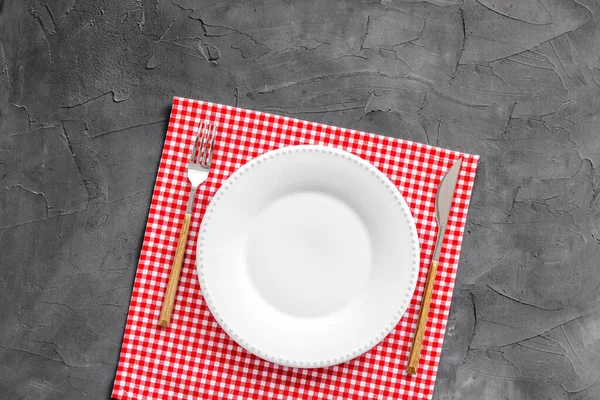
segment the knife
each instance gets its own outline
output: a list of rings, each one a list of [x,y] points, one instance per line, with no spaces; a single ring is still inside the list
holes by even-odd
[[[415,374],[417,369],[430,306],[431,297],[438,265],[445,232],[453,199],[459,172],[462,164],[462,159],[458,159],[446,173],[442,179],[437,189],[435,204],[435,216],[437,224],[437,239],[426,283],[425,291],[420,310],[417,327],[414,337],[407,368],[408,374]]]

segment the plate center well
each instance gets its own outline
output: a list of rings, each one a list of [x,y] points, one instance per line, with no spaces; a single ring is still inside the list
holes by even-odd
[[[297,316],[312,317],[326,315],[342,308],[358,296],[367,285],[372,265],[372,249],[369,231],[356,211],[340,199],[322,192],[301,191],[288,194],[268,204],[256,218],[249,233],[246,252],[248,272],[257,290],[264,299],[274,307],[286,313]]]

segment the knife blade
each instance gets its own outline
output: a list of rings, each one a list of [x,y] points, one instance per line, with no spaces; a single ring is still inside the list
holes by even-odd
[[[454,195],[459,173],[462,163],[462,159],[458,159],[452,166],[443,177],[438,187],[435,204],[435,216],[437,224],[437,234],[436,243],[426,283],[425,292],[423,297],[416,330],[407,368],[408,374],[415,374],[417,370],[424,335],[430,306],[431,296],[433,288],[446,228]]]
[[[462,159],[458,159],[446,173],[440,183],[436,196],[435,209],[436,213],[435,215],[438,226],[436,244],[432,259],[438,262],[442,246],[444,236],[454,195],[456,184],[462,163]]]

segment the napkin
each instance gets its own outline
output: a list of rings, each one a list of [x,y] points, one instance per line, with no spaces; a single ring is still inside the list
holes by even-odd
[[[170,119],[154,190],[133,290],[112,396],[116,399],[188,399],[207,398],[230,399],[352,399],[428,399],[432,397],[452,295],[468,208],[479,157],[413,142],[213,103],[176,97],[173,101]],[[316,144],[332,146],[348,151],[366,160],[382,171],[398,188],[410,208],[417,227],[421,251],[419,279],[410,306],[394,330],[379,344],[363,355],[348,362],[327,368],[303,369],[284,367],[263,360],[251,354],[238,345],[220,328],[203,299],[195,268],[195,251],[198,231],[205,210],[215,192],[234,171],[258,155],[282,147],[302,144]],[[169,328],[158,327],[158,319],[185,211],[190,185],[185,175],[196,126],[205,120],[216,122],[219,128],[211,172],[208,179],[198,190],[172,319]],[[436,237],[435,206],[436,189],[444,173],[459,157],[463,160],[444,241],[425,334],[418,373],[410,376],[405,371]]]

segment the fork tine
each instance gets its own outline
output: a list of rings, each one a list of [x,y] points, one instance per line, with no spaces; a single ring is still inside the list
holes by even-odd
[[[212,123],[207,135],[207,141],[205,144],[205,156],[203,162],[203,166],[207,167],[208,166],[210,165],[211,149],[211,145],[216,127],[216,123]]]
[[[216,122],[213,126],[212,132],[209,149],[209,153],[208,160],[206,166],[210,168],[212,161],[216,136],[217,127]]]
[[[202,133],[201,137],[202,137],[200,144],[198,157],[196,161],[196,163],[201,163],[205,156],[204,157],[206,142],[208,138],[207,132],[210,127],[210,123],[206,122],[203,127]]]
[[[190,156],[189,163],[193,163],[195,159],[195,156],[198,145],[199,139],[199,127],[195,127],[197,128],[194,131],[195,134],[196,132],[196,136],[194,142],[194,143]]]
[[[207,142],[209,139],[210,123],[207,123],[204,128],[202,136],[203,138],[201,145],[201,149],[200,156],[198,160],[198,163],[202,165],[206,156],[206,146]]]

